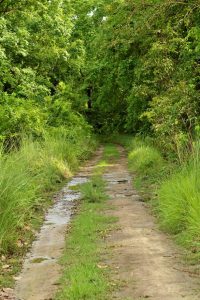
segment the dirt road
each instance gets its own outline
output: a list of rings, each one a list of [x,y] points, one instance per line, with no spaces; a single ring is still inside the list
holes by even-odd
[[[107,183],[107,191],[110,196],[109,205],[110,208],[106,213],[117,218],[116,230],[112,231],[106,240],[106,246],[110,254],[104,256],[105,264],[109,266],[111,271],[111,280],[118,287],[112,295],[110,299],[131,300],[147,299],[158,300],[195,300],[200,299],[199,284],[200,278],[192,278],[186,268],[181,261],[179,249],[174,244],[167,235],[163,233],[159,230],[155,220],[146,204],[142,202],[137,192],[132,186],[132,179],[128,171],[127,164],[127,160],[123,149],[119,147],[120,155],[120,159],[112,163],[106,170],[104,176]],[[79,194],[70,189],[70,186],[78,183],[85,182],[92,172],[102,154],[102,149],[100,149],[94,159],[81,169],[78,175],[59,193],[58,198],[54,206],[50,209],[45,222],[33,245],[32,249],[25,261],[23,270],[18,279],[14,295],[9,296],[9,291],[2,292],[0,299],[35,300],[44,300],[53,299],[57,289],[57,284],[60,276],[61,268],[58,261],[62,254],[65,241],[65,233],[68,225],[75,200],[79,198]]]

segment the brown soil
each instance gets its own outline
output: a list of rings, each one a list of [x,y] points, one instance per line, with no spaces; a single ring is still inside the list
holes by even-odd
[[[110,235],[107,240],[108,247],[112,250],[112,257],[106,262],[113,271],[113,281],[121,287],[113,294],[112,299],[134,300],[142,299],[165,300],[177,300],[181,299],[192,300],[200,299],[199,286],[199,278],[196,279],[191,277],[189,271],[180,261],[180,252],[168,236],[159,230],[154,217],[151,214],[146,204],[142,202],[136,191],[132,188],[132,181],[130,175],[127,170],[127,164],[125,156],[121,148],[121,157],[119,161],[108,168],[105,178],[108,183],[108,192],[111,198],[111,205],[113,209],[107,212],[108,214],[116,216],[118,220],[117,224],[119,228]]]

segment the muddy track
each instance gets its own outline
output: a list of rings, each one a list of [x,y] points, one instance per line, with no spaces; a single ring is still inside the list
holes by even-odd
[[[135,300],[141,299],[164,300],[178,300],[182,299],[189,300],[193,300],[200,299],[199,286],[200,278],[195,279],[191,277],[180,261],[180,255],[179,251],[171,240],[163,233],[159,231],[154,218],[147,207],[141,200],[137,193],[132,186],[132,180],[127,170],[127,161],[123,149],[120,148],[121,155],[120,160],[108,169],[104,177],[108,183],[108,192],[111,198],[111,205],[113,209],[106,213],[116,216],[118,220],[117,226],[119,229],[113,232],[107,240],[107,245],[112,251],[112,256],[105,261],[113,271],[113,281],[122,287],[114,293],[112,299]]]
[[[69,187],[86,182],[92,173],[93,169],[102,155],[102,147],[96,153],[93,159],[86,163],[85,166],[80,168],[80,172],[59,192],[55,200],[55,204],[49,210],[45,218],[45,221],[32,246],[30,253],[28,253],[23,265],[23,270],[19,276],[14,290],[6,289],[0,293],[0,299],[17,300],[48,300],[53,299],[58,288],[58,283],[61,273],[61,266],[58,261],[61,257],[64,250],[66,233],[71,219],[76,202],[80,197],[79,193]]]

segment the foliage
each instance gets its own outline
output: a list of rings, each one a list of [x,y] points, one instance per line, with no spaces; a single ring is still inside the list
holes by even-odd
[[[78,122],[81,113],[86,116],[95,129],[104,133],[123,131],[134,133],[150,134],[156,137],[165,149],[176,152],[182,161],[181,150],[184,146],[190,149],[199,124],[199,66],[200,8],[198,0],[182,1],[177,2],[165,0],[126,1],[116,0],[61,1],[57,0],[50,1],[30,0],[17,3],[7,0],[2,0],[0,11],[1,18],[0,23],[0,82],[1,119],[0,136],[2,141],[9,145],[19,140],[22,132],[30,132],[34,137],[42,136],[44,127],[57,127]]]
[[[85,159],[95,146],[95,141],[92,134],[92,128],[85,120],[84,116],[87,99],[85,95],[84,80],[81,70],[84,66],[86,53],[83,37],[78,34],[77,2],[65,0],[24,0],[18,1],[0,0],[0,144],[1,148],[0,161],[0,252],[12,263],[13,257],[18,258],[18,264],[21,256],[26,252],[34,235],[35,230],[41,224],[44,213],[50,202],[48,195],[64,180],[69,177],[78,166],[81,160]],[[13,266],[12,272],[0,272],[0,286],[3,279],[8,277],[8,285],[16,273],[18,267]]]
[[[102,5],[95,4],[94,12],[90,17],[93,31],[90,26],[87,30],[93,37],[87,49],[87,57],[86,82],[92,86],[93,92],[93,106],[89,116],[90,121],[101,132],[127,131],[131,133],[153,134],[166,150],[177,152],[181,161],[180,152],[182,147],[191,147],[195,133],[195,129],[199,124],[199,66],[200,6],[198,0],[176,2],[167,0],[124,1],[117,0],[113,1],[105,0]]]
[[[5,0],[0,2],[0,100],[1,104],[0,117],[0,139],[8,145],[11,146],[20,140],[22,133],[31,134],[36,137],[41,137],[47,127],[52,127],[67,126],[72,123],[79,123],[79,115],[77,112],[82,111],[85,104],[80,85],[81,78],[80,69],[84,61],[84,51],[82,43],[80,39],[75,37],[73,32],[75,23],[73,4],[68,1],[61,1],[55,0],[51,1],[31,0],[13,3],[9,0]]]

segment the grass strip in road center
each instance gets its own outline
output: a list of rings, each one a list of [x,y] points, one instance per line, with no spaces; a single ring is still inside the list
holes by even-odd
[[[80,187],[83,196],[78,213],[72,222],[70,232],[67,238],[65,252],[62,259],[62,263],[64,270],[61,280],[61,286],[55,300],[81,300],[85,299],[90,300],[108,300],[111,296],[112,286],[109,279],[109,269],[102,258],[107,250],[105,245],[104,240],[108,233],[114,226],[116,219],[103,213],[108,207],[108,197],[105,192],[105,183],[102,178],[97,166],[95,172],[90,181]],[[110,160],[112,151],[116,155],[115,150],[110,151],[110,146],[104,151],[103,158],[105,161]]]

